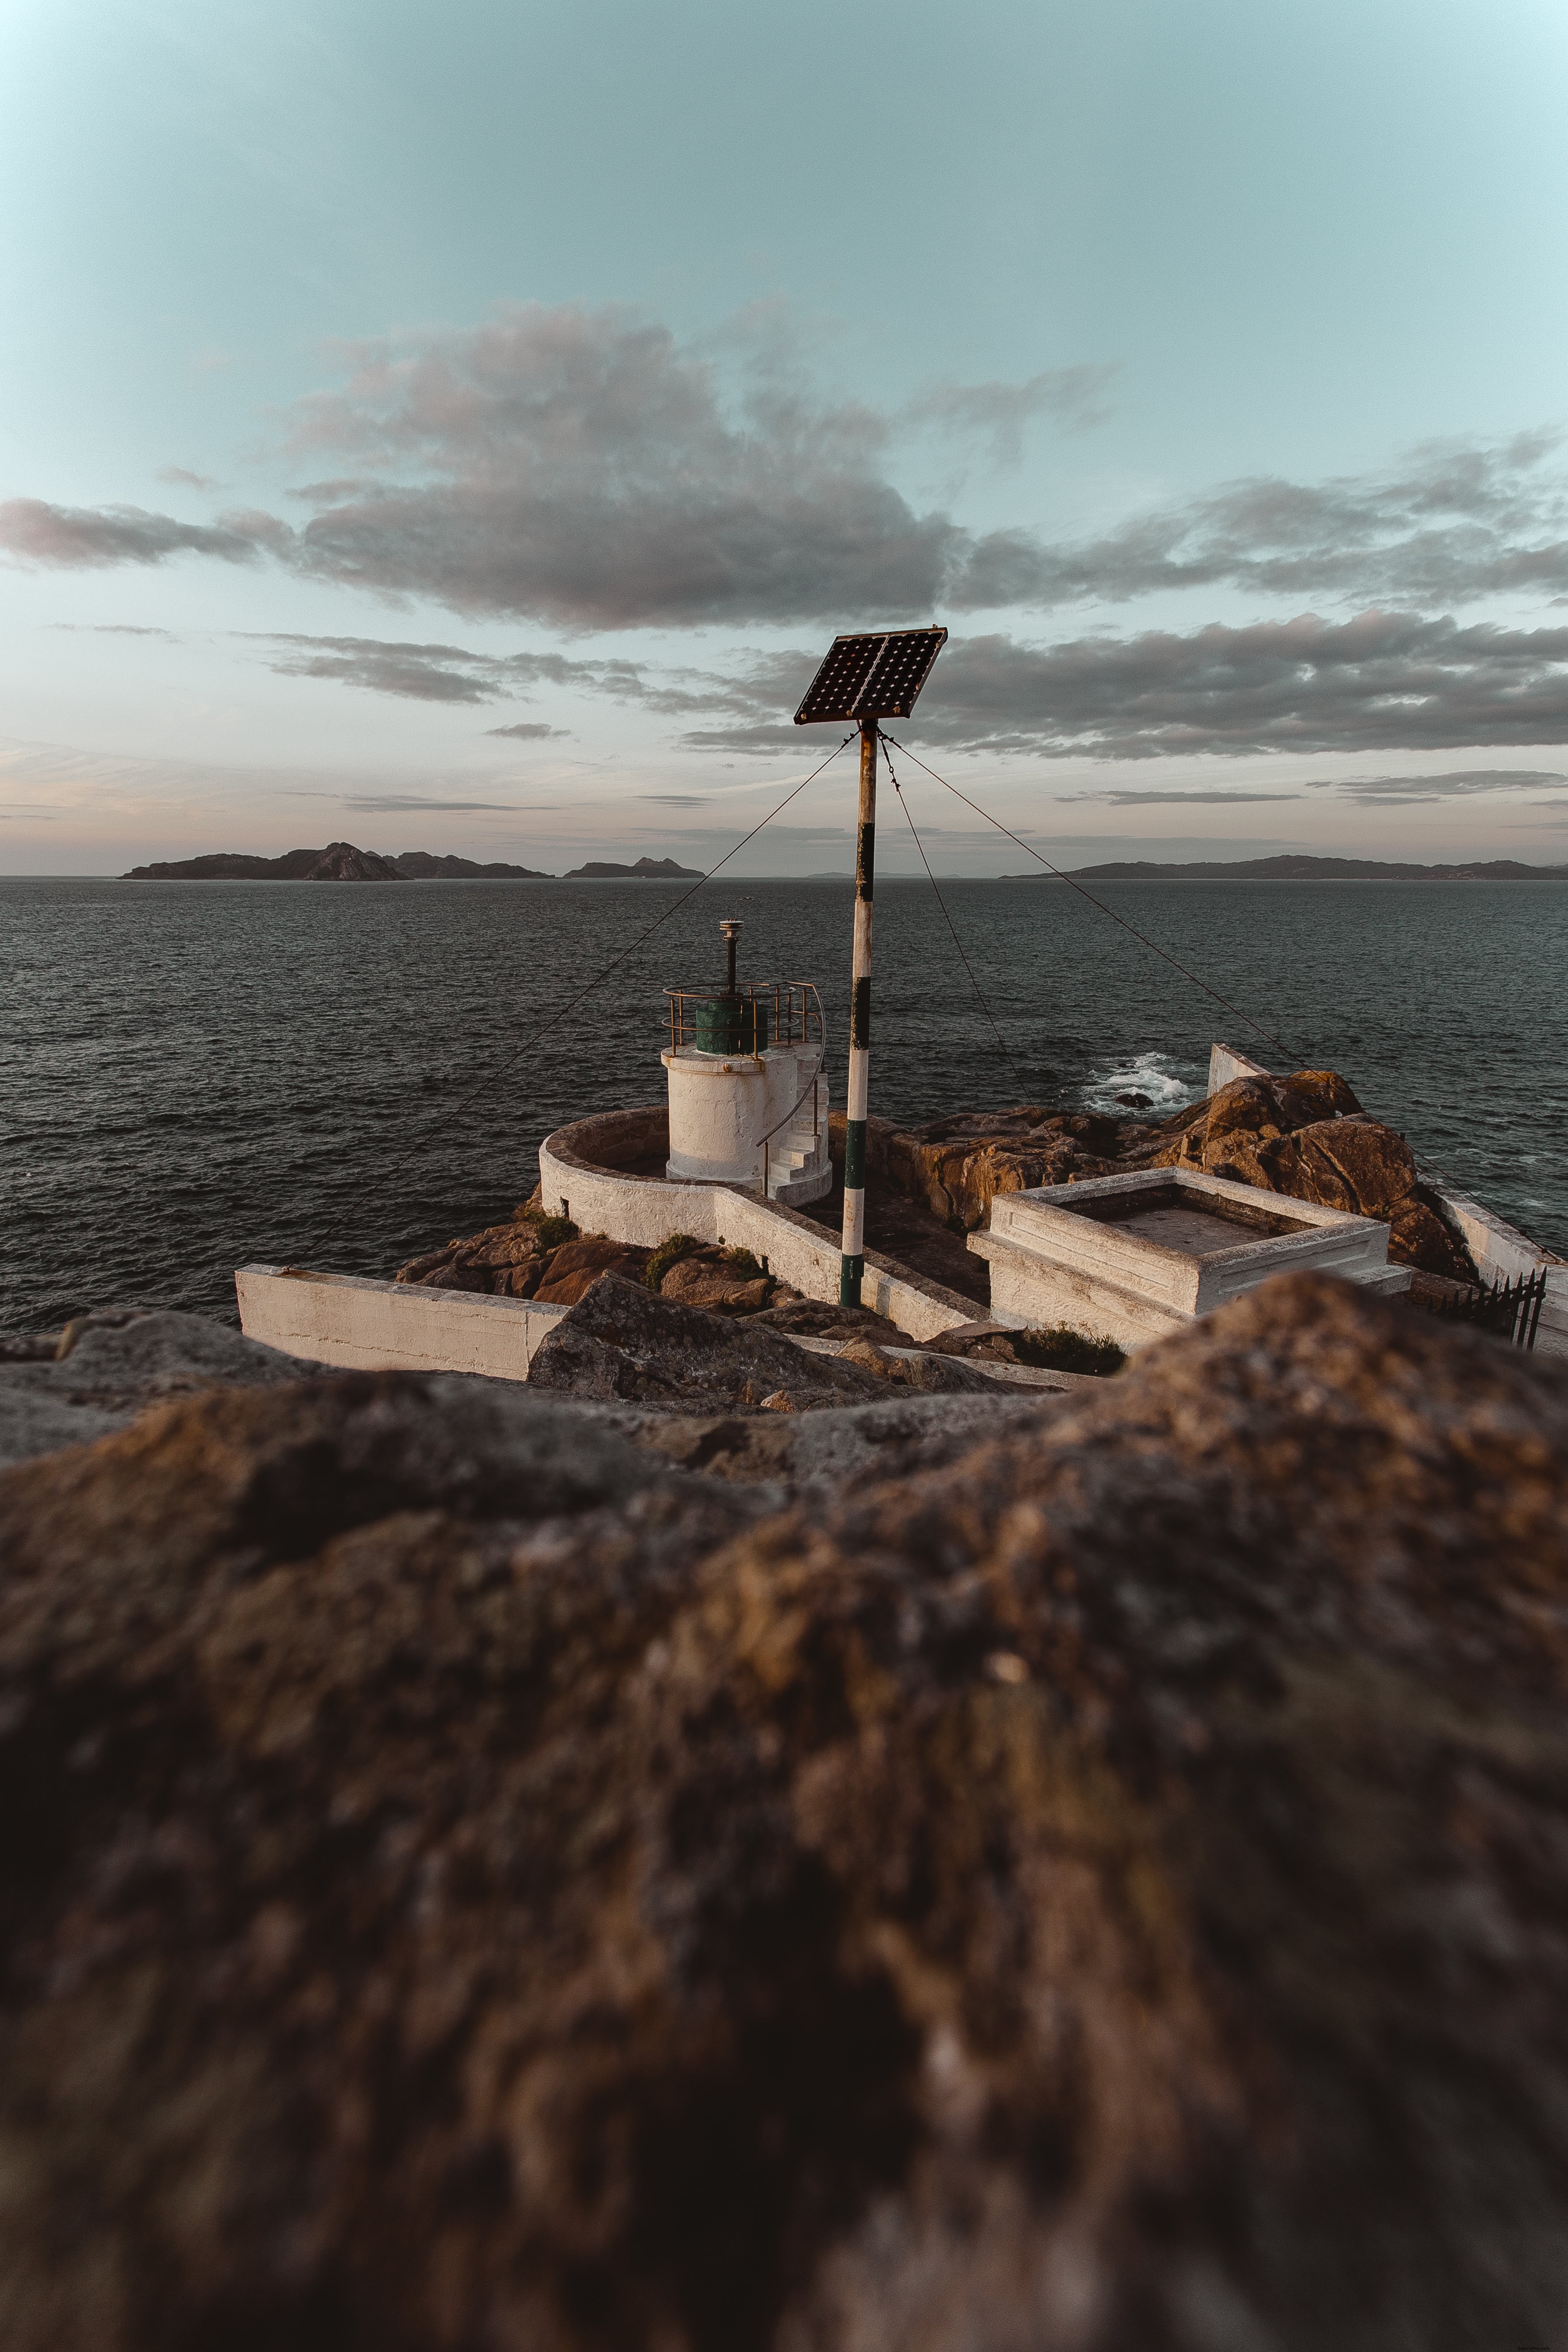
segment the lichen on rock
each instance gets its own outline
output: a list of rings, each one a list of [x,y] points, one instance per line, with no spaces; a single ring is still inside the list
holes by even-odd
[[[0,2316],[7,2352],[1220,2352],[1545,2342],[1568,2301],[1561,2185],[1568,2160],[1568,1373],[1318,1277],[1273,1283],[1065,1402],[997,1402],[994,1439],[925,1469],[899,1448],[794,1506],[632,1446],[600,1409],[464,1381],[363,1374],[174,1401],[120,1435],[0,1475]],[[752,1416],[761,1444],[859,1421],[854,1412]],[[688,1313],[611,1276],[592,1301]],[[931,1400],[860,1409],[931,1427]]]

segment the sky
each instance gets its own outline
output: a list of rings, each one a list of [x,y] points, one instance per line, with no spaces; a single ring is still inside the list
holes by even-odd
[[[993,875],[1028,862],[927,769],[1058,863],[1313,853],[1568,863],[1568,16],[1553,5],[1223,0],[731,5],[376,0],[8,0],[0,12],[0,872],[98,873],[220,847],[272,853],[338,839],[566,869],[584,857],[721,857],[836,748],[839,730],[793,725],[799,693],[837,631],[940,622],[951,635],[901,741],[906,803],[939,873]],[[847,872],[852,863],[854,756],[844,754],[739,852],[737,874]],[[883,815],[883,870],[917,871],[913,840]]]

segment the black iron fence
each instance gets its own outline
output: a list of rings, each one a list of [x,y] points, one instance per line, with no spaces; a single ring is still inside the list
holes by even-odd
[[[1489,1288],[1477,1288],[1434,1302],[1430,1310],[1441,1318],[1466,1323],[1496,1335],[1515,1346],[1532,1350],[1546,1292],[1545,1266],[1510,1281],[1494,1280]]]

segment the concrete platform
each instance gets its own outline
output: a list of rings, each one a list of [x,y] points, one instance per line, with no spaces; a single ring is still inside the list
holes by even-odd
[[[1387,1264],[1388,1227],[1380,1222],[1260,1192],[1227,1180],[1184,1170],[1157,1169],[995,1196],[989,1231],[970,1235],[969,1247],[990,1264],[993,1316],[1012,1327],[1067,1323],[1134,1349],[1181,1328],[1277,1274],[1310,1269],[1336,1275],[1386,1294],[1408,1286],[1409,1270]]]

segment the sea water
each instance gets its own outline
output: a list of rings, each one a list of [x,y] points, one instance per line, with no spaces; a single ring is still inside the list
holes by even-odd
[[[826,1012],[834,1103],[842,1105],[852,898],[848,882],[719,881],[683,902],[683,885],[481,882],[340,885],[25,878],[0,883],[0,1329],[47,1328],[92,1306],[139,1301],[234,1317],[233,1268],[253,1259],[386,1276],[406,1257],[504,1215],[533,1188],[541,1138],[592,1109],[662,1101],[667,987],[722,984],[721,915],[742,918],[742,978],[816,981]],[[1272,1067],[1334,1066],[1437,1172],[1552,1247],[1568,1253],[1568,1018],[1562,984],[1568,938],[1568,884],[1300,882],[1097,883],[1104,912],[1059,882],[944,882],[945,918],[927,882],[885,881],[877,891],[871,1108],[901,1123],[1018,1102],[1164,1114],[1203,1092],[1211,1041],[1221,1037]],[[1217,990],[1222,1004],[1155,950]]]

